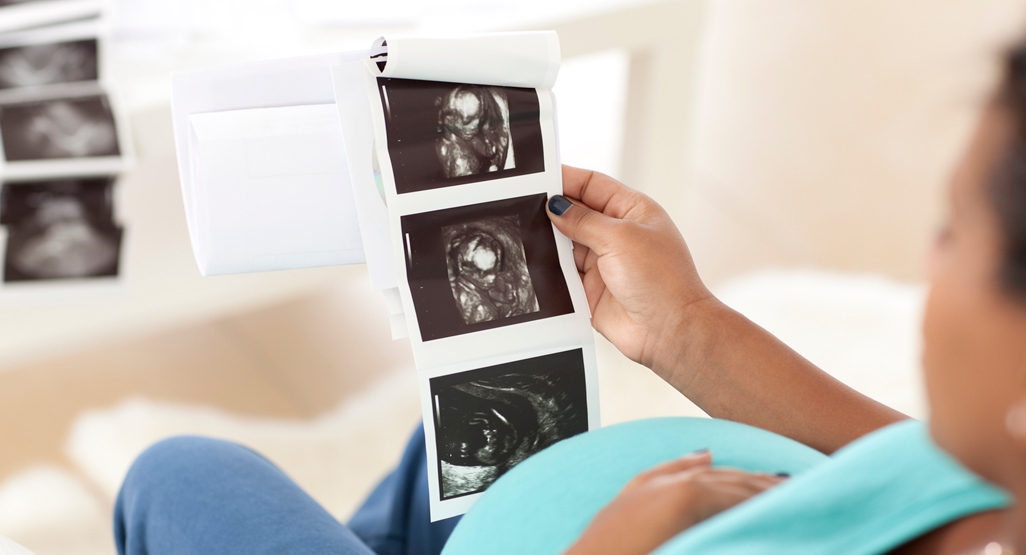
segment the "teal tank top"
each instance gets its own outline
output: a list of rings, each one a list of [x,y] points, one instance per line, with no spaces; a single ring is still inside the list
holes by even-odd
[[[932,443],[925,424],[915,421],[900,422],[869,434],[828,457],[790,439],[749,426],[721,420],[689,418],[659,418],[626,423],[597,430],[560,442],[523,462],[494,483],[464,517],[445,546],[443,555],[495,554],[560,554],[574,542],[597,512],[608,503],[631,478],[654,465],[703,448],[711,448],[715,465],[768,473],[787,472],[793,477],[783,484],[676,536],[653,553],[660,555],[785,553],[870,555],[884,553],[952,520],[980,511],[1005,507],[1011,502],[1008,496],[970,472]]]

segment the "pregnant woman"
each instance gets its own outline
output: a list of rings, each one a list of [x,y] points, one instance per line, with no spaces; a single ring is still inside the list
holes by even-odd
[[[1026,552],[1026,515],[984,480],[1001,486],[1021,503],[1026,502],[1026,115],[1026,45],[1009,53],[1006,80],[991,101],[950,185],[950,218],[936,241],[924,327],[924,364],[931,415],[928,428],[846,387],[711,295],[699,278],[683,238],[664,211],[650,199],[603,175],[565,167],[564,196],[553,197],[548,204],[554,226],[576,242],[575,253],[597,330],[633,360],[643,363],[714,417],[745,423],[791,438],[834,457],[807,476],[776,476],[712,466],[716,453],[700,452],[668,462],[636,477],[599,513],[569,549],[571,555],[670,553],[869,553],[992,554]],[[115,532],[120,553],[265,553],[436,554],[443,548],[457,521],[428,522],[423,435],[416,434],[396,471],[384,480],[347,526],[337,522],[270,463],[241,446],[202,438],[168,439],[142,454],[128,474],[116,507]],[[590,465],[614,464],[623,454],[611,449]],[[481,543],[472,552],[493,553],[497,546]],[[873,518],[878,530],[857,527]],[[924,483],[920,475],[937,476]]]

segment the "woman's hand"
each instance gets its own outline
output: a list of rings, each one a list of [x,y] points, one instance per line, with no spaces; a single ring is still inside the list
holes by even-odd
[[[664,209],[648,197],[601,173],[563,166],[563,188],[572,205],[564,197],[554,196],[549,203],[550,217],[557,229],[574,241],[574,254],[593,316],[593,326],[628,357],[659,372],[678,357],[682,337],[681,328],[686,322],[691,308],[713,298],[699,277],[684,239]]]
[[[873,430],[906,417],[857,392],[827,374],[751,321],[716,300],[700,280],[687,246],[668,214],[651,199],[603,174],[563,166],[564,196],[553,196],[548,203],[549,216],[556,228],[575,242],[574,256],[592,312],[592,325],[628,357],[647,366],[711,416],[741,422],[781,434],[828,453]]]
[[[662,464],[639,475],[626,485],[618,496],[598,514],[576,543],[564,555],[641,555],[649,553],[684,530],[710,517],[734,506],[780,483],[785,477],[762,474],[755,474],[733,469],[711,467],[712,456],[707,450]]]

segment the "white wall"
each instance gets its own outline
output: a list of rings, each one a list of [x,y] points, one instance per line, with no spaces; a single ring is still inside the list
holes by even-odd
[[[994,78],[998,55],[1010,36],[1026,36],[1023,0],[874,0],[855,2],[824,2],[820,0],[719,0],[712,2],[699,85],[695,133],[695,175],[683,193],[678,216],[703,275],[712,282],[762,266],[817,266],[844,270],[881,272],[904,280],[924,277],[923,256],[944,208],[942,189]]]

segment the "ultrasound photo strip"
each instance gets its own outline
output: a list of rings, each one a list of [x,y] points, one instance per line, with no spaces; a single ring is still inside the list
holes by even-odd
[[[432,521],[464,513],[491,483],[516,464],[557,441],[599,425],[593,330],[583,285],[574,264],[571,241],[555,231],[545,209],[549,196],[562,192],[551,90],[377,77],[373,59],[366,58],[363,65],[373,131],[375,169],[385,201],[398,289],[420,380],[427,448]]]
[[[0,130],[5,158],[8,162],[49,159],[71,159],[93,157],[118,156],[120,152],[114,116],[109,100],[104,93],[88,96],[50,99],[9,104],[0,106]]]
[[[370,103],[375,155],[385,199],[394,266],[417,368],[426,368],[492,356],[593,341],[586,297],[573,261],[571,241],[555,232],[544,208],[548,197],[562,191],[552,96],[549,90],[379,78],[373,75],[373,60],[365,60],[365,92]],[[498,131],[498,138],[468,134],[468,139],[477,154],[499,152],[508,112],[510,140],[503,163],[478,160],[481,173],[446,180],[444,165],[450,142],[441,130],[447,118],[456,117],[463,101],[469,102],[466,124],[473,131]],[[473,90],[491,99],[486,102],[474,94],[460,95]],[[402,188],[404,171],[413,189]],[[532,140],[522,140],[525,127]]]
[[[50,85],[64,83],[99,80],[98,41],[96,37],[83,39],[4,47],[0,48],[0,89],[9,89]]]
[[[5,183],[0,194],[0,222],[8,228],[3,278],[4,283],[111,277],[118,276],[123,229],[113,220],[113,177],[18,183]]]
[[[122,127],[109,98],[96,83],[43,87],[50,96],[29,100],[0,102],[0,139],[4,160],[2,174],[5,180],[17,180],[117,174],[125,168],[127,158]]]

